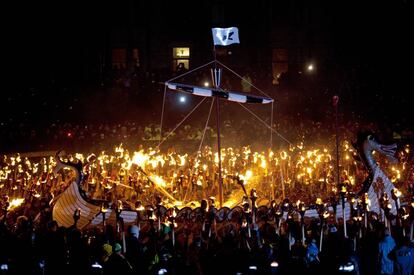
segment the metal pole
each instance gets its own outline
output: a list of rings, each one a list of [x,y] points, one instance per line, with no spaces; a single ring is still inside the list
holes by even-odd
[[[274,106],[274,102],[272,102],[271,105],[271,114],[270,121],[271,125],[270,134],[270,149],[272,148],[273,144],[273,118]]]
[[[364,211],[364,226],[365,230],[367,230],[368,224],[368,216],[367,218],[368,213],[366,209]]]
[[[219,198],[220,208],[223,207],[223,195],[222,184],[221,157],[221,151],[220,132],[220,108],[219,104],[220,100],[217,96],[216,106],[217,116],[217,121],[216,125],[217,129],[217,138],[218,158],[218,170],[219,194]]]
[[[302,244],[305,245],[305,229],[304,220],[302,217],[302,222],[301,229],[302,233],[301,231],[302,235]]]
[[[319,249],[320,253],[322,251],[323,237],[324,232],[323,227],[324,226],[322,221],[321,224],[322,222],[321,227],[320,236]]]
[[[103,222],[102,221],[103,229],[104,234],[106,234],[106,227],[105,216],[105,212],[102,212]]]
[[[345,238],[349,237],[347,235],[347,228],[346,219],[346,215],[345,211],[346,211],[345,199],[345,195],[343,195],[342,198],[342,210],[343,222],[344,232],[344,236]]]
[[[336,172],[337,186],[339,186],[340,182],[339,162],[339,144],[338,125],[338,101],[334,99],[335,115],[335,129],[336,135],[335,133],[336,139]]]
[[[340,183],[339,180],[339,143],[338,124],[338,104],[339,98],[338,96],[334,96],[333,99],[333,104],[335,108],[335,132],[336,158],[336,183],[338,187]]]
[[[220,132],[220,100],[218,96],[217,99],[216,105],[217,121],[216,125],[217,131],[217,136],[218,158],[218,170],[219,196],[219,200],[220,208],[223,207],[223,194],[222,179],[221,158],[221,153]],[[213,85],[216,89],[220,88],[221,78],[221,69],[217,68],[216,50],[214,45],[213,51],[215,63],[214,61],[214,69],[212,69],[212,79]]]
[[[172,243],[174,247],[175,245],[175,233],[174,224],[174,220],[172,223]]]
[[[282,161],[281,160],[280,169],[281,184],[282,190],[282,200],[285,199],[285,189],[284,180],[283,173],[281,165],[282,165]]]
[[[336,147],[336,174],[337,186],[340,186],[340,179],[339,152],[339,144],[338,123],[338,106],[339,98],[336,94],[333,98],[333,105],[335,109],[335,127]],[[341,199],[342,199],[342,212],[344,227],[344,237],[347,238],[347,233],[345,209],[345,194],[344,194]]]

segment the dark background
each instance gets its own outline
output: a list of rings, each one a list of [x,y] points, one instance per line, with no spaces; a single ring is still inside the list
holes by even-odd
[[[4,133],[22,124],[41,129],[53,123],[81,123],[95,122],[116,123],[126,120],[133,120],[140,124],[159,123],[163,86],[159,84],[175,75],[171,68],[171,46],[190,46],[192,53],[191,69],[210,60],[212,56],[211,27],[239,26],[241,44],[227,47],[233,54],[223,58],[238,71],[244,72],[248,68],[258,77],[271,74],[271,49],[283,47],[289,50],[289,74],[276,85],[260,81],[256,86],[261,87],[277,101],[277,116],[295,116],[321,120],[332,115],[330,102],[333,95],[340,95],[340,111],[344,120],[360,120],[364,123],[374,122],[387,127],[396,128],[413,127],[410,116],[411,70],[411,51],[410,38],[412,21],[409,15],[411,4],[407,1],[298,1],[279,1],[263,0],[248,2],[215,0],[209,1],[73,1],[13,3],[6,11],[7,19],[3,42],[6,46],[3,71],[5,78],[1,99],[1,126]],[[141,77],[138,85],[124,91],[115,84],[111,62],[111,50],[117,47],[138,48],[140,52],[140,66],[135,70]],[[317,69],[312,76],[305,75],[304,69],[308,61],[314,61]],[[171,105],[168,110],[180,117],[190,109]],[[188,104],[196,103],[192,98]],[[293,58],[298,51],[299,57]]]

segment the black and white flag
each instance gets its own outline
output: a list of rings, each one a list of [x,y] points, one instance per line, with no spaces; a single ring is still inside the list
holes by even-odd
[[[239,38],[238,32],[238,28],[236,27],[232,27],[228,28],[212,28],[213,39],[214,41],[214,45],[226,46],[235,43],[240,43]]]

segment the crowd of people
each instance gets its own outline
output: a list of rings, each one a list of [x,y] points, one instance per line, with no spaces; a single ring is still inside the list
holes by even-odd
[[[204,120],[193,123],[185,122],[170,134],[174,127],[170,124],[163,124],[162,130],[159,123],[142,124],[134,120],[128,120],[118,123],[103,122],[99,123],[51,123],[40,128],[33,125],[22,123],[11,127],[1,126],[1,148],[3,153],[56,150],[63,147],[68,150],[77,151],[92,151],[105,150],[121,143],[133,147],[142,144],[153,146],[160,142],[161,132],[166,145],[180,148],[185,142],[185,151],[195,150],[204,135],[203,143],[214,147],[217,137],[215,121],[211,119],[204,134]],[[317,146],[335,143],[335,124],[332,117],[321,121],[316,121],[309,119],[286,116],[278,116],[273,125],[277,133],[273,132],[273,148],[280,149],[289,145],[286,141],[293,143],[303,143],[308,146]],[[270,144],[270,129],[253,118],[236,119],[230,117],[223,120],[220,128],[221,140],[224,146],[234,147],[250,145],[256,148],[267,148]],[[379,140],[392,141],[399,141],[411,143],[414,137],[413,131],[408,128],[395,129],[382,127],[379,123],[362,123],[357,120],[352,120],[339,125],[338,129],[341,140],[353,140],[356,133],[360,131],[370,131],[381,135]]]
[[[73,225],[67,229],[58,225],[53,219],[51,207],[46,199],[34,197],[13,210],[3,212],[0,228],[0,242],[3,248],[0,255],[1,274],[119,274],[405,274],[412,274],[414,266],[414,247],[407,230],[400,226],[396,218],[387,228],[383,222],[373,214],[364,225],[351,218],[347,224],[347,236],[344,236],[343,221],[333,213],[328,217],[322,215],[318,218],[310,219],[301,219],[299,214],[282,216],[252,219],[252,213],[258,209],[246,202],[242,214],[226,222],[217,222],[214,201],[201,202],[201,215],[177,222],[169,216],[155,216],[147,211],[148,219],[124,226],[121,219],[115,224],[105,224],[84,228],[76,228],[79,215],[73,214]]]
[[[246,203],[245,188],[257,190],[259,203],[283,205],[285,198],[311,205],[318,197],[325,201],[338,197],[338,188],[335,184],[335,132],[340,135],[340,181],[346,183],[349,192],[358,191],[367,174],[366,168],[361,165],[352,144],[355,133],[361,130],[377,132],[380,140],[400,142],[400,164],[392,165],[386,162],[382,167],[408,200],[413,196],[410,185],[413,181],[411,144],[414,134],[406,117],[400,115],[408,103],[394,95],[386,97],[377,92],[381,85],[367,85],[367,68],[356,68],[344,74],[335,71],[330,78],[323,79],[299,70],[283,74],[276,81],[267,73],[246,70],[242,74],[248,82],[256,83],[277,101],[272,126],[277,131],[270,139],[270,130],[253,118],[235,111],[234,106],[223,102],[220,135],[222,143],[224,200],[231,207],[242,204],[244,210],[239,218],[219,222],[214,215],[213,197],[217,195],[218,157],[215,149],[217,136],[214,118],[206,126],[204,118],[187,121],[172,134],[168,134],[196,101],[192,99],[185,105],[177,105],[177,95],[167,92],[163,128],[159,124],[160,110],[164,88],[160,83],[179,74],[116,70],[110,71],[95,87],[62,87],[56,81],[8,95],[7,102],[10,106],[0,122],[0,152],[7,153],[0,162],[1,225],[0,230],[0,273],[7,274],[163,274],[412,274],[414,263],[412,224],[414,213],[408,204],[404,208],[412,211],[403,216],[390,216],[388,223],[379,215],[364,213],[368,223],[362,224],[359,216],[350,218],[346,223],[334,213],[316,218],[302,219],[299,209],[293,214],[254,219],[252,215],[258,209],[252,204]],[[176,223],[171,217],[147,215],[147,220],[125,225],[119,219],[116,223],[78,229],[77,221],[82,213],[74,214],[73,226],[66,229],[53,220],[51,201],[64,191],[73,180],[73,173],[66,171],[53,174],[57,162],[47,154],[62,149],[73,153],[63,157],[75,162],[76,158],[88,164],[84,171],[86,176],[80,187],[88,198],[110,202],[121,200],[126,208],[134,209],[137,203],[157,207],[156,198],[161,188],[172,195],[184,205],[204,209],[204,215]],[[232,79],[228,70],[222,84],[223,88],[257,94],[258,90],[237,77]],[[206,85],[210,76],[208,70],[179,80],[201,86]],[[268,109],[251,107],[267,124],[271,123]],[[402,108],[394,108],[394,113],[378,117],[378,110],[384,110],[390,102]],[[332,108],[332,90],[340,96],[339,114]],[[16,154],[37,151],[44,154],[33,157]],[[204,198],[210,198],[210,206],[202,208]],[[165,197],[162,203],[172,205]],[[204,106],[207,115],[209,106]]]
[[[76,227],[76,221],[79,217],[74,214],[74,225],[69,228],[60,227],[53,219],[49,202],[63,192],[73,180],[73,174],[66,169],[54,176],[55,161],[53,157],[33,158],[16,155],[2,157],[0,190],[4,198],[11,197],[2,201],[3,217],[0,242],[6,247],[1,256],[3,272],[10,274],[21,274],[25,272],[41,274],[63,274],[67,272],[84,272],[90,274],[221,274],[328,274],[343,273],[368,274],[410,274],[414,261],[413,249],[409,239],[411,213],[405,218],[403,226],[396,217],[391,217],[387,227],[379,216],[371,215],[366,227],[357,218],[347,221],[348,235],[344,238],[343,221],[333,213],[326,217],[301,220],[298,212],[294,215],[270,219],[251,219],[255,208],[244,201],[236,203],[247,207],[244,215],[224,223],[215,222],[211,215],[188,220],[179,224],[167,217],[156,217],[149,215],[147,221],[129,225],[109,224],[81,229]],[[62,157],[74,162],[78,159],[87,165],[84,170],[86,177],[80,186],[88,197],[104,201],[122,200],[126,208],[134,209],[138,201],[156,208],[155,198],[159,195],[158,185],[183,202],[191,202],[190,206],[197,207],[201,199],[213,196],[218,192],[215,183],[216,154],[212,148],[207,147],[193,156],[175,151],[173,146],[164,153],[155,148],[140,147],[134,152],[118,145],[112,153],[101,152],[93,155],[74,154]],[[292,201],[301,200],[309,205],[319,197],[326,201],[332,195],[336,197],[333,168],[332,147],[306,147],[302,144],[276,151],[255,151],[248,146],[240,148],[222,148],[225,199],[243,198],[243,192],[238,180],[243,180],[247,189],[257,188],[260,200],[268,205],[272,200],[280,206],[284,195]],[[366,174],[365,168],[357,163],[351,142],[345,141],[341,145],[342,181],[348,181],[349,191],[358,190]],[[409,187],[410,177],[401,182],[402,174],[411,173],[410,168],[391,166],[385,162],[388,174],[408,198],[412,195]],[[399,159],[406,165],[410,163],[410,147],[403,147]],[[10,207],[11,198],[23,197],[23,204]],[[277,188],[271,190],[267,181],[273,173]],[[117,192],[113,193],[115,181],[131,188],[117,187]],[[281,180],[285,183],[283,194]],[[127,233],[124,237],[121,228]]]

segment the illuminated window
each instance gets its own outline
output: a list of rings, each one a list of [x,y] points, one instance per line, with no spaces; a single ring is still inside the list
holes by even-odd
[[[272,56],[272,68],[273,80],[273,84],[278,84],[280,76],[288,71],[288,50],[286,49],[273,49]]]
[[[190,48],[186,47],[176,47],[178,48],[173,48],[173,71],[189,70],[190,52]]]
[[[127,67],[126,66],[127,57],[126,53],[126,49],[122,48],[115,48],[113,49],[112,50],[112,67],[115,68],[119,69]]]
[[[173,54],[174,58],[189,58],[190,56],[190,48],[173,48]]]

